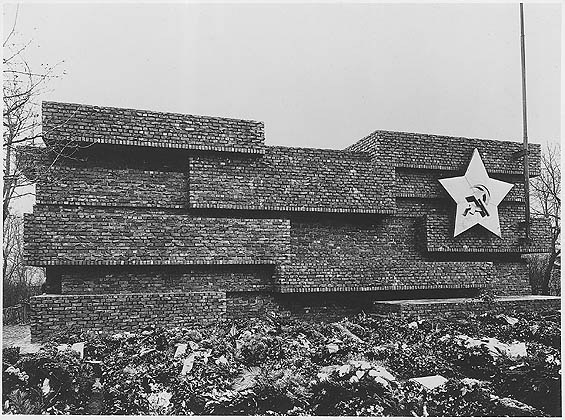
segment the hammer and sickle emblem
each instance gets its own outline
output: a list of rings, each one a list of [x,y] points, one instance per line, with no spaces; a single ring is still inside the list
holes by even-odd
[[[483,185],[476,185],[472,187],[473,194],[464,198],[469,203],[467,207],[464,211],[463,216],[472,215],[476,213],[480,214],[482,218],[489,216],[489,214],[486,207],[490,198],[490,193],[488,189]]]

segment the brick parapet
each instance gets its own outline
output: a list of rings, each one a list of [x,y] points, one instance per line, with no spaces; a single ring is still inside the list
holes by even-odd
[[[521,150],[523,145],[515,142],[435,135],[377,130],[350,146],[345,150],[373,153],[375,159],[390,160],[393,168],[402,168],[423,169],[443,171],[456,171],[464,173],[471,158],[474,148],[478,149],[489,174],[509,174],[522,175],[523,171],[521,160],[512,159],[513,154]],[[538,176],[540,171],[541,146],[537,144],[529,144],[530,154],[529,164],[530,176]]]
[[[64,145],[70,142],[77,143],[96,143],[150,147],[157,148],[170,148],[200,150],[210,150],[259,154],[264,153],[264,123],[258,121],[179,114],[120,108],[91,106],[89,105],[52,102],[42,102],[43,128],[44,143]]]

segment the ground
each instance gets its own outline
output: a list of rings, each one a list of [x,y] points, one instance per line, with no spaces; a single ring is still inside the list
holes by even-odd
[[[39,349],[39,344],[31,344],[31,334],[29,325],[3,325],[2,334],[2,348],[13,347],[20,347],[21,353],[32,352]]]

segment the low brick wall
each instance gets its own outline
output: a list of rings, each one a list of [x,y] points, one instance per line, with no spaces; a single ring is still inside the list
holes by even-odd
[[[31,329],[32,341],[42,341],[54,332],[71,327],[82,329],[112,331],[133,331],[149,326],[178,327],[194,325],[204,325],[226,319],[226,301],[224,292],[177,292],[175,293],[151,293],[88,295],[40,295],[31,298]]]
[[[373,312],[384,314],[391,313],[396,313],[408,317],[435,317],[439,315],[447,315],[464,311],[480,312],[495,309],[508,311],[517,310],[525,311],[534,310],[560,309],[560,298],[545,296],[518,297],[499,298],[493,303],[488,303],[481,300],[469,299],[453,299],[421,301],[391,301],[387,302],[381,301],[373,303]]]

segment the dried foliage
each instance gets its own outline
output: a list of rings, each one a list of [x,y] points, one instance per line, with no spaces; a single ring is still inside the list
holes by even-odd
[[[128,415],[266,415],[461,416],[532,416],[560,414],[560,339],[558,312],[503,314],[493,311],[478,316],[466,312],[454,318],[429,321],[406,320],[395,316],[360,316],[330,324],[317,324],[276,317],[265,320],[253,320],[219,324],[205,330],[188,328],[148,329],[140,333],[103,334],[62,331],[46,349],[38,354],[22,357],[11,350],[3,360],[3,404],[7,413],[88,413],[94,393],[86,392],[99,375],[103,386],[99,414]],[[55,342],[72,342],[85,341],[84,360],[68,351],[56,352]],[[450,380],[429,390],[411,377],[441,375]],[[93,359],[102,362],[102,374],[98,374],[91,368]],[[512,348],[520,348],[528,353],[512,354]],[[49,388],[45,390],[45,379],[49,379]]]

